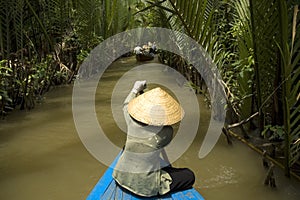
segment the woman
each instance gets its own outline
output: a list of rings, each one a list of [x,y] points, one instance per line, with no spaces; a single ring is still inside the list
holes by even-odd
[[[113,177],[120,186],[138,195],[148,197],[166,194],[170,192],[187,189],[191,188],[194,183],[195,179],[194,173],[190,170],[186,168],[173,168],[170,164],[165,151],[163,148],[171,142],[173,133],[172,125],[178,122],[182,119],[184,112],[180,105],[170,95],[160,88],[156,88],[144,93],[142,92],[146,87],[146,81],[136,81],[131,91],[125,100],[123,109],[124,115],[127,125],[127,139],[124,151],[120,157],[113,173]]]

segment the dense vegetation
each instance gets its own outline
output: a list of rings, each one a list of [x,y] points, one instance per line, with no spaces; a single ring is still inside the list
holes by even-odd
[[[221,72],[228,99],[228,120],[225,128],[230,129],[232,124],[245,121],[250,123],[238,124],[246,137],[251,137],[252,131],[257,128],[264,138],[268,140],[272,146],[276,147],[278,154],[283,153],[286,175],[289,176],[291,168],[299,159],[300,139],[300,102],[300,62],[300,27],[299,2],[290,0],[191,0],[187,1],[179,0],[30,0],[18,0],[12,1],[0,0],[0,112],[3,117],[7,112],[18,107],[22,109],[32,109],[34,105],[51,86],[59,84],[71,83],[75,76],[81,63],[91,49],[105,39],[115,34],[132,28],[154,26],[167,28],[183,32],[195,40],[205,48],[212,58]],[[161,55],[167,63],[185,74],[198,91],[203,92],[204,83],[199,75],[186,61],[176,55],[163,51]]]

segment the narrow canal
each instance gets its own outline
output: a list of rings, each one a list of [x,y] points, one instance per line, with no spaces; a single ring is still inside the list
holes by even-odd
[[[44,102],[36,106],[35,110],[27,111],[16,111],[12,113],[4,120],[0,122],[0,200],[7,200],[84,200],[106,169],[106,166],[97,161],[84,147],[76,131],[72,114],[72,85],[58,87],[50,91],[46,96]],[[276,179],[277,189],[272,189],[263,185],[266,172],[263,168],[260,156],[236,140],[233,146],[228,146],[225,137],[221,136],[217,144],[208,156],[200,160],[197,155],[207,129],[210,118],[210,113],[203,98],[198,96],[199,107],[201,116],[197,135],[193,143],[189,148],[173,165],[179,167],[189,167],[195,172],[196,176],[195,188],[208,200],[221,200],[225,199],[232,200],[264,200],[268,199],[277,200],[300,200],[300,184],[292,179],[286,179],[280,169],[276,169]],[[116,82],[127,71],[137,64],[134,58],[123,58],[112,64],[101,79],[96,96],[97,114],[100,124],[107,134],[108,138],[121,147],[125,140],[125,136],[121,130],[114,121],[111,106],[110,98]]]

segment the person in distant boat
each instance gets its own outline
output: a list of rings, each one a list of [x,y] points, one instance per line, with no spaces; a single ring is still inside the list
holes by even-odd
[[[182,108],[175,99],[174,99],[166,92],[160,88],[155,88],[146,92],[142,92],[146,87],[146,81],[136,81],[132,89],[123,104],[123,111],[127,127],[127,138],[123,153],[120,157],[113,172],[113,177],[119,185],[137,195],[148,197],[167,194],[171,192],[193,188],[192,187],[195,181],[194,173],[189,168],[175,168],[171,166],[164,148],[171,142],[173,135],[173,129],[171,125],[178,123],[184,117],[184,112]]]
[[[142,47],[144,51],[148,51],[149,50],[149,46],[146,44],[145,43]]]
[[[155,54],[156,52],[156,43],[154,42],[152,43],[151,44],[150,49],[150,53],[151,53]]]
[[[143,48],[139,46],[138,46],[134,48],[134,52],[136,55],[141,54],[143,54]]]

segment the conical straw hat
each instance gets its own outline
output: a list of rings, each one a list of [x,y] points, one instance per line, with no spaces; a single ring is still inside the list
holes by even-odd
[[[174,124],[178,122],[182,119],[184,115],[184,111],[177,101],[166,92],[159,87],[146,92],[139,96],[131,100],[128,105],[128,111],[131,116],[138,121],[149,125],[160,126],[166,125],[170,125]]]

